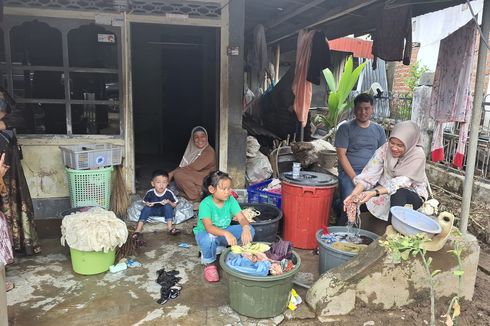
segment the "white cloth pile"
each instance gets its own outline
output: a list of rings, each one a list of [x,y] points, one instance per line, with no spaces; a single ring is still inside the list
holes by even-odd
[[[62,235],[60,243],[64,246],[66,242],[70,248],[82,251],[94,251],[98,252],[102,251],[106,253],[116,248],[121,246],[127,241],[128,231],[125,223],[121,220],[117,218],[114,212],[103,209],[99,207],[95,207],[83,212],[78,212],[64,217],[62,221],[61,230]]]

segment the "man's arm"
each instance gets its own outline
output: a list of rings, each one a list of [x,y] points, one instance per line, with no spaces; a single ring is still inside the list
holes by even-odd
[[[339,162],[339,163],[346,174],[352,179],[356,176],[356,174],[349,161],[346,154],[347,150],[348,149],[344,148],[337,147],[336,149]]]

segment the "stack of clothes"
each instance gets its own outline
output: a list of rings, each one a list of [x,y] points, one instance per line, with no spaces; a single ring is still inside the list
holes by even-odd
[[[251,243],[247,245],[241,246],[236,245],[231,247],[231,253],[227,255],[226,262],[227,266],[236,271],[244,274],[256,276],[281,275],[294,269],[295,266],[292,260],[292,244],[288,241],[280,240],[269,245],[262,243]]]

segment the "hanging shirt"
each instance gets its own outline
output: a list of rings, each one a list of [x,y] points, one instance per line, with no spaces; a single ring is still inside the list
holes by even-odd
[[[398,7],[393,9],[384,9],[380,17],[377,22],[375,31],[373,34],[373,39],[372,54],[386,61],[403,61],[403,64],[408,65],[410,64],[410,60],[412,48],[412,30],[411,19],[412,13],[411,6]]]
[[[306,79],[313,84],[320,85],[322,71],[327,68],[331,67],[330,51],[326,37],[322,31],[315,31],[313,38],[311,48],[311,54],[308,68],[307,77]]]

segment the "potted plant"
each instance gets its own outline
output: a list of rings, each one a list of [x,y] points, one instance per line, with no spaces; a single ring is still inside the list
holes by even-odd
[[[326,139],[333,142],[338,124],[344,113],[352,107],[353,103],[354,102],[349,100],[349,95],[356,84],[361,72],[367,64],[367,61],[361,64],[353,70],[353,61],[352,56],[349,56],[345,63],[343,71],[337,84],[333,74],[329,68],[323,70],[323,72],[329,91],[327,102],[328,110],[327,114],[321,114],[317,116],[315,122],[323,125],[323,126],[327,131]],[[336,163],[336,153],[332,151],[319,152],[320,162],[323,167],[329,169]]]

